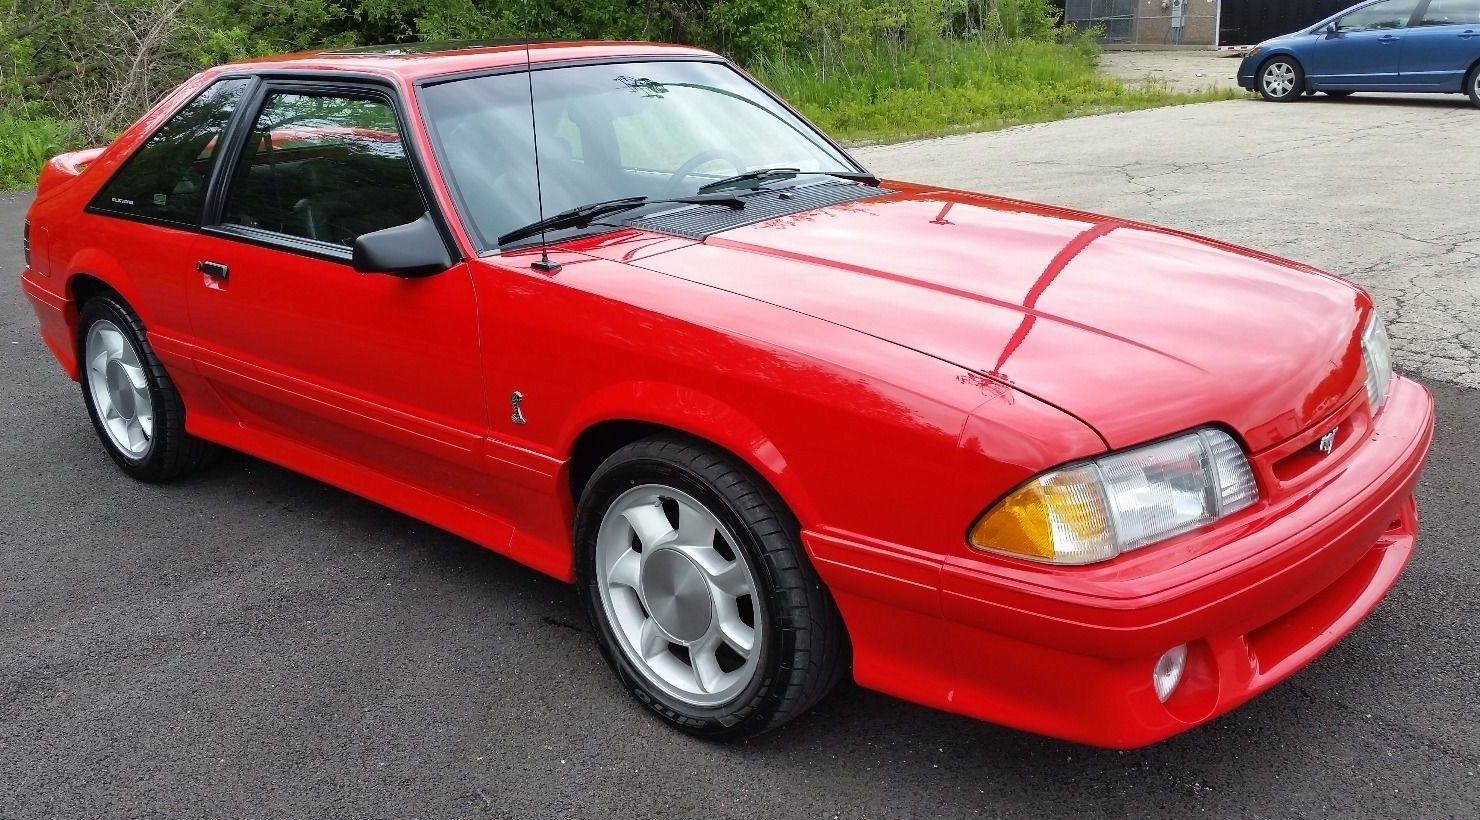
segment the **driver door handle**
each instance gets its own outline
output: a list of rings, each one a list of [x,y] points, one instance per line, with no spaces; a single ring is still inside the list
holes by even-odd
[[[1473,30],[1467,30],[1458,35],[1460,39],[1468,40],[1480,35]]]
[[[228,279],[229,275],[229,269],[227,265],[218,262],[201,260],[197,262],[196,267],[197,271],[214,279],[223,281]]]

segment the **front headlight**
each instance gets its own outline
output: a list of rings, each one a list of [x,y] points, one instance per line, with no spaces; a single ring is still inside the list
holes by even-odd
[[[1367,377],[1367,389],[1371,411],[1375,414],[1382,408],[1387,399],[1394,374],[1390,341],[1384,325],[1374,311],[1363,334],[1362,345]]]
[[[1210,523],[1256,503],[1259,493],[1249,464],[1240,446],[1227,433],[1210,428],[1052,471],[1029,482],[992,507],[971,529],[970,544],[979,549],[1059,564],[1084,564],[1103,561]]]

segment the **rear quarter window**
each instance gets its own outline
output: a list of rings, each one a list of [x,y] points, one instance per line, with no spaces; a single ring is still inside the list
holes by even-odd
[[[1480,0],[1433,0],[1425,12],[1420,24],[1426,26],[1469,25],[1480,24]]]
[[[168,120],[115,172],[90,205],[92,209],[113,214],[191,225],[198,225],[207,180],[225,128],[252,81],[241,78],[216,81]]]

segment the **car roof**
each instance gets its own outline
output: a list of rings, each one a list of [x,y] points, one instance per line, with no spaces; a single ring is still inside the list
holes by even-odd
[[[253,59],[222,66],[219,70],[246,69],[256,72],[292,71],[324,71],[367,72],[411,80],[523,64],[526,59],[535,64],[559,61],[665,57],[715,58],[712,52],[690,46],[636,41],[564,41],[554,42],[482,41],[419,42],[306,52]]]

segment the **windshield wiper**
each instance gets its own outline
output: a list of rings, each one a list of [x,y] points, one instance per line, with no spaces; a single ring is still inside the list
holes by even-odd
[[[800,168],[788,167],[767,167],[749,171],[708,183],[698,188],[698,193],[702,194],[718,190],[732,187],[745,182],[766,180],[773,178],[793,178],[801,173]]]
[[[549,231],[587,227],[602,217],[655,204],[723,205],[735,209],[743,208],[745,203],[733,196],[695,196],[653,199],[643,196],[633,196],[591,203],[566,210],[503,234],[497,238],[498,245],[502,246]]]
[[[790,179],[803,174],[816,174],[876,185],[880,182],[874,175],[866,173],[839,171],[825,171],[805,172],[793,167],[768,167],[754,170],[721,179],[701,186],[697,192],[701,194],[733,187],[742,183],[780,178]]]
[[[863,183],[873,186],[877,186],[880,182],[880,178],[871,173],[863,172],[830,171],[817,173],[846,180]]]

